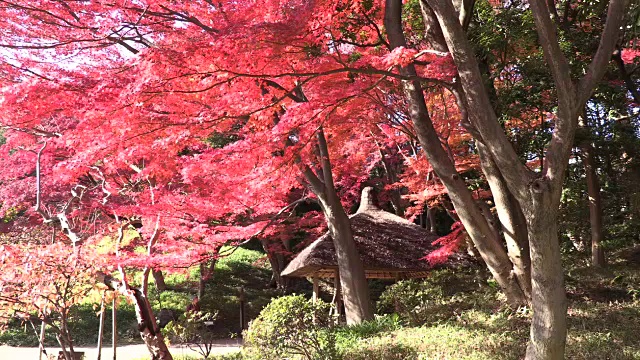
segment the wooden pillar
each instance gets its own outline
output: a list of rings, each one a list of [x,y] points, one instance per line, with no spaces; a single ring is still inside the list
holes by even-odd
[[[334,276],[334,286],[335,290],[334,305],[336,309],[336,314],[338,315],[342,315],[342,301],[341,284],[340,279],[339,272],[340,271],[336,270]]]
[[[313,304],[316,304],[318,302],[319,294],[319,280],[317,274],[317,273],[313,275],[313,293],[312,300]]]
[[[117,323],[116,319],[117,311],[117,303],[116,301],[117,297],[115,294],[113,299],[112,306],[112,338],[113,356],[113,360],[116,360],[117,354]]]

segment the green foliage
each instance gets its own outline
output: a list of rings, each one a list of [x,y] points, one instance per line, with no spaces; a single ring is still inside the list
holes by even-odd
[[[352,357],[345,357],[344,355],[350,352],[352,348],[358,348],[361,340],[371,338],[385,332],[391,332],[402,328],[402,324],[400,318],[397,314],[388,314],[384,315],[375,315],[375,319],[370,321],[366,321],[356,325],[347,326],[343,326],[335,328],[337,348],[338,352],[342,354],[344,358],[349,359]]]
[[[269,286],[272,275],[267,261],[259,261],[265,257],[264,253],[243,248],[239,248],[230,255],[220,258],[217,262],[212,277],[207,283],[204,297],[200,301],[201,310],[218,314],[214,331],[221,337],[227,337],[231,334],[241,333],[239,313],[239,298],[240,288],[244,289],[246,304],[245,308],[247,320],[255,318],[271,299],[279,294],[278,290]],[[199,271],[193,276],[196,280],[199,276]],[[221,252],[225,252],[229,249],[223,248]]]
[[[245,335],[245,340],[254,352],[264,359],[281,359],[287,356],[296,355],[308,360],[333,359],[338,359],[336,348],[336,340],[334,331],[335,319],[329,315],[330,305],[321,301],[314,304],[301,295],[292,295],[274,299],[260,314],[252,323]]]
[[[454,273],[450,270],[433,271],[429,278],[422,280],[407,280],[401,281],[389,287],[380,297],[378,304],[379,311],[385,313],[397,313],[401,320],[412,326],[442,321],[463,310],[473,308],[485,303],[495,301],[495,291],[491,290],[487,282],[479,280],[478,274],[472,271]]]
[[[98,313],[99,309],[90,304],[82,304],[71,307],[69,317],[69,329],[75,344],[83,346],[96,344],[98,335],[99,321]],[[10,323],[6,332],[0,332],[0,344],[4,344],[12,346],[28,346],[33,347],[38,346],[38,337],[30,325],[16,320]],[[118,306],[118,335],[119,341],[123,344],[138,342],[140,338],[136,328],[135,311],[130,304],[123,303]],[[105,311],[105,331],[104,335],[105,343],[109,343],[112,329],[110,325],[112,316],[111,308],[107,307]],[[45,346],[59,346],[53,331],[49,329],[45,334]],[[35,324],[39,332],[39,324]]]
[[[191,349],[198,352],[204,359],[209,358],[215,342],[216,338],[208,327],[213,325],[217,314],[201,312],[194,312],[190,311],[181,316],[178,320],[170,322],[163,330],[163,334],[173,343],[185,344]]]

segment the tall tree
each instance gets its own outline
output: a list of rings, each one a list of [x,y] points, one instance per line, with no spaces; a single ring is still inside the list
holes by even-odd
[[[573,144],[579,112],[591,95],[593,89],[602,76],[611,56],[624,17],[626,2],[614,0],[610,2],[607,15],[607,20],[598,49],[584,75],[578,82],[574,82],[565,56],[562,52],[557,37],[556,28],[548,2],[533,0],[530,4],[540,42],[553,76],[557,93],[558,107],[552,139],[546,150],[546,160],[542,173],[533,173],[521,163],[504,133],[494,112],[475,57],[453,5],[446,1],[431,0],[427,2],[436,14],[449,49],[457,66],[471,115],[471,121],[502,173],[510,190],[520,205],[527,221],[532,265],[532,302],[534,312],[531,329],[531,340],[527,349],[527,359],[563,359],[566,335],[566,301],[557,231],[557,214],[565,171]]]

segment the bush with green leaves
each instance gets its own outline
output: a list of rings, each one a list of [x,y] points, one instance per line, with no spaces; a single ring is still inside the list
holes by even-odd
[[[433,271],[427,279],[404,280],[390,286],[383,292],[377,304],[380,313],[397,313],[401,320],[407,324],[413,326],[443,321],[454,317],[462,311],[492,302],[495,298],[496,293],[487,282],[478,281],[483,275],[472,269],[455,271],[447,270]]]
[[[291,295],[274,299],[269,305],[263,309],[258,318],[251,322],[249,329],[245,332],[245,344],[249,347],[249,351],[262,359],[302,358],[308,360],[331,360],[340,359],[336,349],[335,326],[337,321],[329,314],[330,304],[320,301],[313,303],[301,295]]]
[[[172,342],[176,343],[185,344],[191,349],[199,353],[205,360],[209,357],[213,349],[216,338],[213,332],[208,329],[212,326],[216,318],[217,314],[197,311],[187,311],[177,320],[170,322],[163,330],[164,335]]]

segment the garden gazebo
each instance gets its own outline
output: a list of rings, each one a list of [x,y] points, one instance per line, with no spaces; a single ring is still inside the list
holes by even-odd
[[[433,267],[426,261],[421,259],[437,248],[431,244],[440,237],[401,217],[383,210],[376,206],[373,201],[372,188],[365,188],[362,193],[361,204],[357,212],[350,216],[355,243],[364,267],[366,279],[404,279],[425,277]],[[301,277],[308,277],[313,278],[314,300],[318,298],[318,278],[334,278],[336,291],[335,302],[340,300],[340,288],[336,253],[331,236],[327,232],[316,240],[297,255],[282,272],[282,276]],[[450,266],[461,265],[468,262],[467,255],[453,254],[444,266]]]

